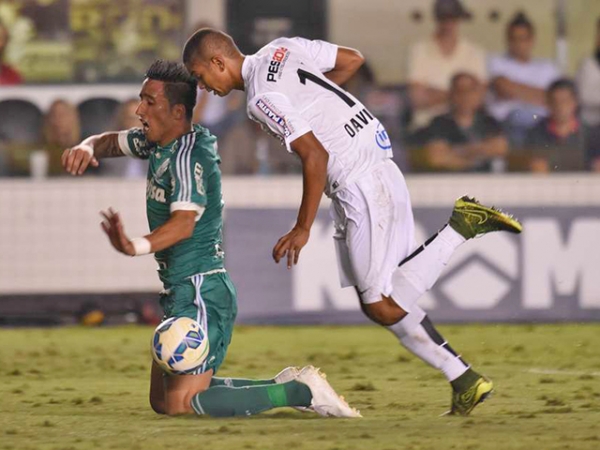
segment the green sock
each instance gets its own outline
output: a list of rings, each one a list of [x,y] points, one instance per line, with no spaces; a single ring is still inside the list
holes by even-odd
[[[192,397],[191,406],[197,414],[215,417],[226,417],[254,415],[264,411],[279,407],[292,406],[311,406],[312,395],[308,386],[296,381],[291,381],[287,383],[241,387],[215,386]]]
[[[210,387],[220,386],[237,387],[243,387],[250,386],[263,385],[276,384],[276,381],[274,379],[260,380],[247,379],[237,378],[225,378],[213,377],[211,380]]]
[[[481,376],[480,374],[469,368],[467,371],[451,382],[452,389],[456,392],[463,392],[475,383]]]

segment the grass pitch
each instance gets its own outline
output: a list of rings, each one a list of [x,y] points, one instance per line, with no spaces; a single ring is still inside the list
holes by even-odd
[[[225,420],[202,417],[165,417],[154,414],[148,406],[150,328],[132,327],[89,329],[81,328],[0,330],[0,449],[175,449],[198,448],[220,449],[358,450],[399,449],[600,449],[600,352],[598,348],[599,325],[525,325],[441,326],[440,331],[477,369],[494,379],[497,393],[467,417],[439,417],[449,406],[450,390],[443,377],[400,347],[393,336],[379,327],[238,327],[226,362],[221,371],[221,376],[270,377],[287,365],[313,364],[322,367],[334,387],[365,415],[363,419],[328,419],[284,409],[254,417]]]

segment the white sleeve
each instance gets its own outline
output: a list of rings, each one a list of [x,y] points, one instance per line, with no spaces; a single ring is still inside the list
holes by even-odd
[[[320,40],[310,40],[298,37],[290,39],[295,43],[305,49],[322,73],[330,72],[335,66],[337,56],[338,46],[328,42]]]
[[[131,128],[131,129],[118,132],[118,145],[122,152],[127,156],[142,159],[148,159],[155,146],[146,139],[146,137],[141,128]]]
[[[129,130],[126,130],[118,132],[118,141],[119,147],[123,153],[127,156],[132,157],[134,157],[133,153],[131,150],[129,146],[128,139],[128,134]]]
[[[172,213],[175,211],[192,211],[196,212],[196,216],[195,221],[198,222],[202,216],[206,208],[205,206],[190,202],[173,202],[170,206],[170,212]]]
[[[285,144],[288,151],[292,152],[290,144],[296,139],[312,130],[310,125],[299,113],[292,105],[288,97],[281,93],[273,92],[256,95],[248,104],[248,110],[250,117],[259,122],[267,132],[281,139]]]

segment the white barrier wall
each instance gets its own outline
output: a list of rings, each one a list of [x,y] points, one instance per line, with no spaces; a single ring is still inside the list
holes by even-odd
[[[499,233],[469,242],[458,251],[435,289],[421,301],[438,318],[450,320],[521,320],[600,319],[600,178],[589,173],[557,176],[491,175],[408,176],[415,211],[418,239],[423,241],[446,221],[455,198],[466,193],[514,212],[523,219],[525,230],[520,237]],[[24,179],[0,180],[0,315],[3,300],[46,294],[116,294],[126,292],[157,292],[160,288],[152,257],[128,258],[113,251],[101,230],[99,211],[110,206],[121,212],[129,236],[138,236],[147,233],[144,202],[145,184],[143,180],[93,179],[65,179],[38,181]],[[354,320],[358,317],[356,299],[352,290],[339,289],[327,208],[328,200],[324,198],[309,244],[303,252],[300,265],[290,272],[272,262],[270,252],[277,239],[292,226],[301,194],[301,179],[294,177],[253,178],[226,178],[223,183],[226,206],[225,244],[228,268],[239,290],[240,316],[248,320],[269,321],[321,320],[325,321]]]

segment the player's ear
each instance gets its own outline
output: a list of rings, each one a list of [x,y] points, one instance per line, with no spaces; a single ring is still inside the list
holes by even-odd
[[[184,105],[182,104],[176,104],[172,109],[174,117],[177,120],[181,120],[186,117],[186,110]]]
[[[225,63],[224,58],[220,55],[216,55],[211,58],[211,63],[222,73],[225,69]]]

